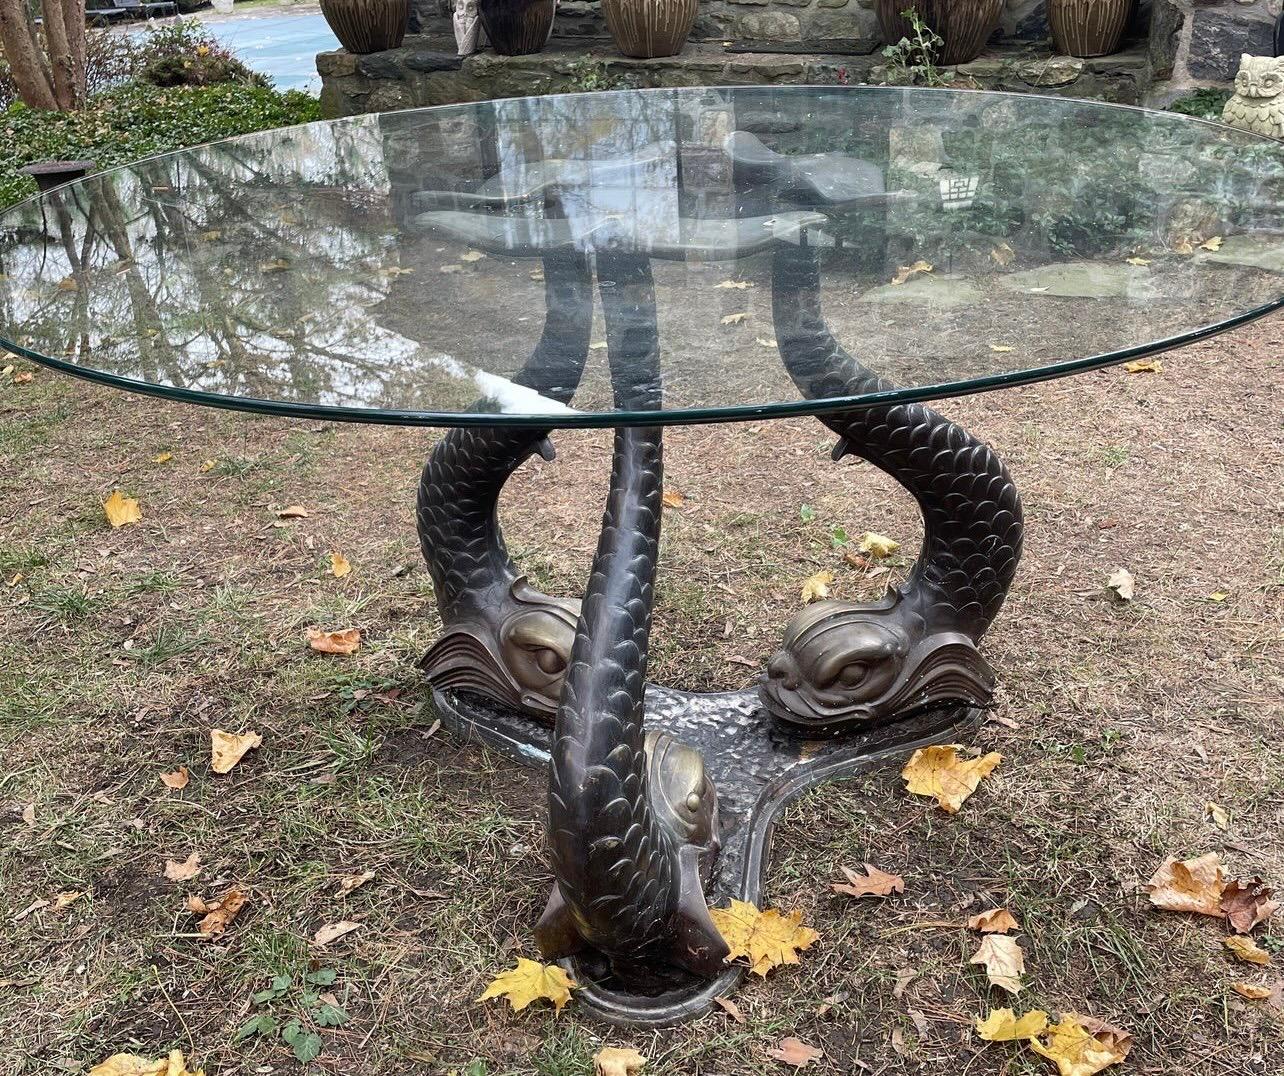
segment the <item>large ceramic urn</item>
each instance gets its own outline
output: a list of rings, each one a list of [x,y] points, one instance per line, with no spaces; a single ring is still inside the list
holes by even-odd
[[[409,0],[321,0],[320,5],[323,16],[342,46],[350,53],[367,54],[395,48],[401,45],[407,29],[410,9]]]
[[[998,25],[1004,0],[876,0],[876,10],[885,41],[894,45],[904,37],[913,38],[912,27],[901,13],[911,9],[917,12],[924,23],[943,40],[941,54],[935,58],[938,65],[947,66],[970,62],[978,56]]]
[[[649,58],[675,55],[683,48],[697,13],[698,0],[602,0],[602,10],[609,29],[620,51],[630,57]]]
[[[1047,14],[1054,45],[1058,53],[1075,57],[1095,57],[1111,54],[1118,50],[1130,13],[1133,0],[1048,0]]]
[[[551,35],[557,0],[480,0],[478,8],[483,29],[494,51],[501,55],[525,55],[541,51]]]

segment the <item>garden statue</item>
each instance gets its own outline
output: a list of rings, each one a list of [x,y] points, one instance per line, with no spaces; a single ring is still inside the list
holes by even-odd
[[[1256,133],[1284,139],[1284,99],[1280,96],[1284,88],[1284,58],[1257,56],[1243,54],[1234,85],[1234,95],[1225,105],[1222,118],[1226,124]]]
[[[478,0],[456,0],[452,17],[453,30],[457,46],[457,54],[461,56],[469,55],[476,51],[480,27],[478,5]]]

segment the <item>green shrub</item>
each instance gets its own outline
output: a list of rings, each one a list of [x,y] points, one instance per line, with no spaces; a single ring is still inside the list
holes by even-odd
[[[28,109],[19,102],[0,115],[0,207],[8,206],[35,192],[34,184],[16,170],[26,164],[53,159],[90,159],[101,169],[161,153],[253,131],[308,122],[319,119],[319,101],[300,91],[280,92],[257,85],[224,83],[212,86],[160,89],[150,84],[133,84],[98,96],[85,109],[72,113],[51,113]]]
[[[1199,118],[1220,120],[1224,106],[1233,94],[1231,90],[1210,87],[1195,90],[1171,102],[1168,106],[1168,110]]]
[[[137,48],[141,57],[140,77],[145,81],[163,87],[188,86],[206,86],[230,82],[268,87],[270,83],[266,77],[253,71],[235,56],[232,51],[220,43],[204,25],[194,20],[180,20],[175,23],[151,28]]]

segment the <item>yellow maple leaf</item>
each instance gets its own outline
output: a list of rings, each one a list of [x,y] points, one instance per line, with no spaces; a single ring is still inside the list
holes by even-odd
[[[1017,1018],[1011,1008],[994,1009],[984,1020],[978,1016],[975,1020],[976,1029],[980,1038],[986,1041],[1007,1041],[1032,1038],[1043,1033],[1048,1025],[1048,1014],[1042,1010],[1032,1010]]]
[[[897,551],[900,547],[900,543],[886,536],[873,532],[866,532],[858,539],[858,547],[861,552],[880,558],[889,556]]]
[[[1120,1031],[1100,1025],[1108,1034],[1093,1034],[1076,1014],[1064,1013],[1061,1023],[1048,1027],[1046,1035],[1029,1039],[1031,1048],[1057,1065],[1060,1076],[1092,1076],[1124,1060],[1132,1041]]]
[[[156,464],[162,464],[170,461],[173,457],[173,452],[166,451],[158,454],[152,458],[152,462]]]
[[[1214,236],[1199,244],[1202,249],[1213,252],[1220,250],[1224,239],[1220,236]]]
[[[902,285],[912,276],[921,273],[931,273],[935,266],[923,260],[917,260],[910,266],[900,266],[891,281],[893,285]]]
[[[89,1076],[204,1076],[203,1070],[191,1071],[187,1069],[182,1051],[172,1050],[166,1058],[151,1060],[137,1055],[120,1053],[112,1056],[89,1071]]]
[[[351,564],[341,553],[335,552],[331,552],[330,557],[331,567],[331,571],[334,577],[338,578],[342,578],[351,573]]]
[[[968,963],[984,965],[990,982],[1014,995],[1022,990],[1021,976],[1024,970],[1024,953],[1014,938],[996,934],[989,934],[984,937],[978,950],[970,959]]]
[[[1223,915],[1221,903],[1227,880],[1218,853],[1210,853],[1194,859],[1179,862],[1174,856],[1166,860],[1146,884],[1151,903],[1164,910],[1194,913],[1219,917]]]
[[[514,1010],[521,1010],[537,999],[548,999],[560,1010],[570,999],[570,991],[577,988],[576,984],[560,966],[543,964],[526,958],[518,958],[516,967],[496,976],[476,1000],[481,1001],[501,997],[506,998]]]
[[[216,728],[211,730],[211,769],[218,774],[226,774],[237,765],[248,751],[261,746],[262,738],[258,733],[252,731],[235,734]]]
[[[685,498],[683,494],[675,490],[666,490],[662,496],[662,502],[665,507],[676,508],[682,507],[685,503]]]
[[[1223,945],[1240,960],[1247,963],[1266,965],[1270,963],[1270,953],[1260,948],[1252,938],[1246,935],[1233,935],[1224,938]]]
[[[765,977],[768,971],[783,964],[799,964],[797,952],[808,948],[820,938],[817,932],[801,924],[802,912],[797,910],[785,916],[776,909],[761,910],[751,903],[732,899],[729,909],[710,908],[710,914],[729,949],[727,962],[742,957],[747,958],[753,972]]]
[[[213,470],[217,465],[217,459],[206,459],[199,465],[199,473],[207,473]]]
[[[1124,363],[1124,368],[1126,372],[1131,374],[1148,372],[1158,374],[1163,372],[1163,363],[1156,359],[1147,359],[1145,360],[1136,360]]]
[[[593,1059],[595,1076],[633,1076],[641,1070],[647,1059],[634,1048],[605,1047],[593,1055]]]
[[[1126,259],[1127,264],[1140,267],[1149,265],[1151,260],[1137,256],[1139,257],[1130,257]]]
[[[801,599],[805,605],[828,597],[830,592],[829,585],[833,583],[835,578],[832,572],[825,570],[814,574],[805,580],[801,589]]]
[[[111,526],[115,528],[139,522],[143,518],[138,499],[124,497],[119,490],[114,490],[102,505],[107,520]]]
[[[975,791],[981,780],[996,768],[1003,759],[999,752],[991,752],[976,759],[959,759],[957,745],[938,745],[916,750],[901,772],[910,793],[935,797],[942,808],[950,813],[956,813],[967,798]]]

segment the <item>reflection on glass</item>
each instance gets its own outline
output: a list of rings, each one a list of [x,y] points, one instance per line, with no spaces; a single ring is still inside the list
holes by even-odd
[[[1280,300],[1284,250],[1284,146],[1178,116],[1065,100],[919,90],[756,88],[534,98],[380,115],[253,135],[105,172],[13,209],[0,220],[0,340],[34,356],[173,391],[359,412],[349,417],[450,421],[449,415],[550,416],[552,424],[603,423],[628,408],[722,415],[799,406],[799,393],[777,353],[771,266],[783,246],[811,248],[819,264],[823,321],[846,350],[891,383],[908,388],[965,384],[1146,346],[1243,316]],[[548,257],[596,266],[598,298],[575,271],[572,289],[549,282]],[[605,305],[629,316],[604,325],[602,289],[622,287]],[[548,325],[587,324],[590,341]]]

